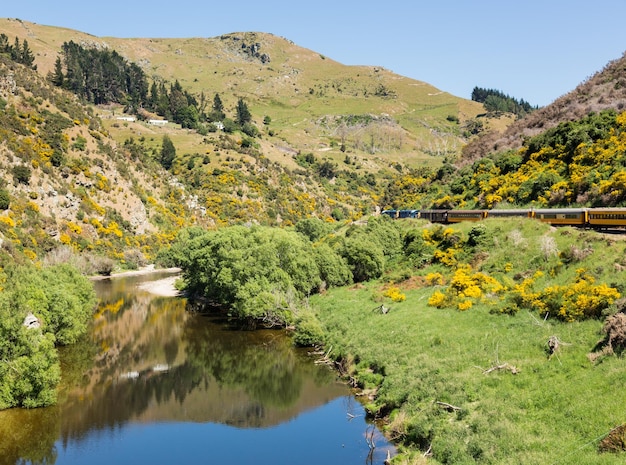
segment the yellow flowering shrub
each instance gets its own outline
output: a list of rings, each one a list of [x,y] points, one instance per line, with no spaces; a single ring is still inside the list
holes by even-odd
[[[565,321],[576,321],[591,318],[601,317],[603,311],[615,302],[621,295],[616,289],[604,284],[595,284],[595,279],[583,269],[578,269],[574,282],[568,284],[547,286],[541,291],[533,291],[534,278],[528,278],[513,288],[513,302],[521,308],[525,308],[536,311],[542,315],[549,315]]]
[[[78,235],[80,235],[82,232],[82,228],[81,226],[70,221],[69,221],[66,223],[69,230]]]
[[[429,299],[428,301],[428,305],[434,307],[439,308],[443,308],[447,306],[448,306],[448,297],[443,292],[439,291],[435,291]]]
[[[473,303],[489,296],[501,293],[506,289],[498,280],[481,272],[473,272],[470,265],[465,264],[459,266],[453,275],[450,281],[450,285],[446,288],[445,292],[436,291],[429,300],[429,305],[439,308],[456,304],[459,310],[467,310],[472,307]]]
[[[442,285],[443,283],[443,276],[441,273],[437,272],[432,272],[434,273],[428,273],[424,278],[426,282],[429,286]]]
[[[11,227],[15,227],[16,225],[15,221],[10,217],[6,216],[0,216],[0,224],[2,224]]]
[[[390,287],[382,294],[386,297],[390,298],[392,301],[397,302],[401,302],[405,300],[406,299],[406,295],[402,293],[398,287]]]

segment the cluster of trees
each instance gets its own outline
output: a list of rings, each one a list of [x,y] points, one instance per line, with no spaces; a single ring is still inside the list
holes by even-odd
[[[211,105],[210,100],[203,92],[197,97],[185,90],[177,80],[168,86],[163,82],[153,81],[150,85],[143,70],[136,63],[130,63],[114,50],[104,49],[86,48],[70,40],[62,45],[62,54],[56,59],[54,71],[49,77],[53,84],[71,91],[90,103],[96,104],[119,103],[125,105],[125,110],[135,114],[140,118],[145,116],[144,110],[155,113],[186,128],[207,131],[206,123],[223,122],[224,130],[228,133],[238,129],[252,137],[258,135],[258,129],[251,124],[252,117],[246,103],[240,98],[237,103],[235,120],[229,119],[224,112],[224,106],[219,94],[215,94]]]
[[[128,62],[114,50],[104,49],[86,48],[70,40],[62,45],[62,58],[57,56],[54,71],[50,77],[53,84],[71,91],[88,102],[96,104],[119,103],[125,104],[132,108],[139,108],[147,99],[148,83],[144,72],[138,65]]]
[[[486,110],[490,112],[506,112],[515,114],[518,117],[522,117],[525,115],[530,113],[539,107],[535,106],[534,107],[523,99],[518,100],[498,90],[475,87],[472,92],[471,97],[472,100],[484,104]]]
[[[6,54],[14,61],[36,70],[36,66],[34,63],[34,55],[29,47],[28,41],[25,39],[21,44],[18,37],[15,37],[14,43],[10,44],[8,36],[4,33],[0,33],[0,54]]]
[[[72,344],[85,333],[95,304],[95,295],[92,284],[74,268],[67,265],[59,265],[40,269],[30,266],[7,266],[1,275],[2,289],[0,296],[0,409],[20,406],[29,408],[50,405],[56,401],[56,387],[60,379],[60,367],[56,345]]]
[[[385,218],[369,218],[367,226],[355,226],[349,229],[345,237],[337,238],[330,234],[332,226],[319,219],[311,218],[299,221],[292,230],[257,226],[236,226],[209,231],[199,228],[190,228],[181,231],[171,248],[160,256],[161,263],[183,267],[187,291],[221,307],[228,308],[232,315],[256,325],[277,326],[290,324],[306,318],[306,305],[302,304],[305,297],[322,289],[373,279],[381,276],[389,262],[401,254],[402,243],[398,227],[391,219]],[[309,343],[321,337],[321,332],[312,335],[309,328],[299,335],[298,341]]]

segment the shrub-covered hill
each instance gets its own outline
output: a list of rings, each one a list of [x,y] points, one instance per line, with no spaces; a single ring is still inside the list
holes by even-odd
[[[0,65],[2,179],[0,228],[5,252],[38,261],[61,243],[68,246],[66,251],[88,252],[133,267],[153,259],[157,250],[171,239],[180,226],[195,224],[211,226],[251,222],[272,225],[289,225],[312,215],[332,222],[353,219],[372,212],[383,202],[390,183],[400,174],[439,165],[445,155],[455,155],[470,134],[464,124],[480,115],[482,106],[379,68],[348,67],[271,34],[237,33],[209,39],[98,39],[83,33],[14,20],[0,20],[0,30],[9,49],[13,39],[29,52],[28,66],[13,61],[10,53],[2,53]],[[241,131],[203,131],[183,128],[177,123],[155,126],[124,115],[125,102],[93,106],[54,85],[57,59],[68,39],[86,50],[114,50],[142,69],[152,83],[167,84],[201,105],[215,96],[222,96],[225,115],[233,118],[244,98],[257,131],[250,136]],[[172,149],[167,164],[162,162],[166,138]],[[97,260],[96,265],[105,273],[113,262]]]
[[[492,153],[459,169],[451,167],[440,178],[447,184],[438,200],[440,205],[467,208],[497,208],[506,205],[531,205],[536,207],[595,206],[623,206],[626,199],[626,161],[624,157],[626,144],[626,114],[609,109],[598,113],[592,113],[575,121],[563,122],[552,128],[527,140],[522,148]]]
[[[562,123],[578,121],[591,113],[596,113],[610,109],[620,112],[626,110],[626,53],[622,56],[608,63],[604,68],[593,75],[570,92],[556,99],[553,103],[542,108],[513,123],[503,131],[487,131],[480,137],[472,141],[464,147],[462,160],[465,164],[481,158],[492,152],[500,152],[510,150],[517,150],[525,146],[528,139],[536,136]]]
[[[161,244],[166,242],[174,229],[192,220],[192,210],[183,200],[184,195],[171,176],[164,176],[157,163],[138,151],[134,151],[132,145],[120,146],[111,137],[91,108],[80,103],[73,95],[55,88],[33,71],[0,55],[0,182],[2,251],[15,259],[42,260],[47,253],[64,245],[74,250],[126,261],[130,265],[136,266],[152,256]],[[107,268],[107,263],[91,263]]]

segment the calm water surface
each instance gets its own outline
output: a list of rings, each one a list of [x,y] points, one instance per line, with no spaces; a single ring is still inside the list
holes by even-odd
[[[381,464],[392,448],[372,425],[366,422],[362,406],[327,367],[316,365],[306,352],[294,349],[281,331],[238,331],[219,319],[189,312],[184,298],[156,297],[140,289],[143,282],[165,277],[158,275],[104,280],[95,283],[100,302],[91,333],[81,343],[62,351],[63,385],[58,406],[28,411],[19,409],[0,412],[0,464],[214,464]],[[376,447],[371,455],[367,439],[372,433]]]

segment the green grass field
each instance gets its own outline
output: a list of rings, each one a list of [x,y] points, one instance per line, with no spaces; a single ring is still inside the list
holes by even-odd
[[[411,279],[394,284],[407,296],[404,302],[394,302],[382,296],[383,289],[391,285],[383,280],[329,291],[310,300],[326,330],[326,346],[331,358],[340,359],[362,388],[377,390],[367,407],[385,420],[387,434],[403,446],[396,463],[423,463],[422,453],[430,449],[432,456],[427,463],[552,464],[624,464],[625,454],[598,453],[598,442],[614,428],[626,422],[626,361],[623,357],[607,356],[592,362],[588,356],[602,337],[600,319],[569,323],[541,318],[538,312],[524,309],[512,316],[492,311],[502,305],[500,298],[476,304],[467,311],[429,306],[427,302],[437,287],[424,286],[420,277],[434,270],[445,271],[439,264],[419,271]],[[537,222],[496,221],[487,225],[488,242],[480,253],[483,261],[479,268],[501,280],[525,271],[547,270],[539,288],[570,282],[575,268],[596,266],[597,280],[611,279],[619,285],[625,279],[613,271],[613,262],[623,257],[624,243],[590,233],[565,229],[553,230]],[[545,258],[545,236],[553,237],[561,251],[581,241],[595,251],[574,265],[558,267],[559,258]],[[550,357],[547,341],[555,335],[560,342],[559,349]],[[392,309],[386,315],[374,310],[382,304]],[[453,227],[468,233],[474,225],[465,224]],[[505,271],[498,273],[499,264],[509,263]],[[518,247],[513,247],[510,237],[514,237]]]

